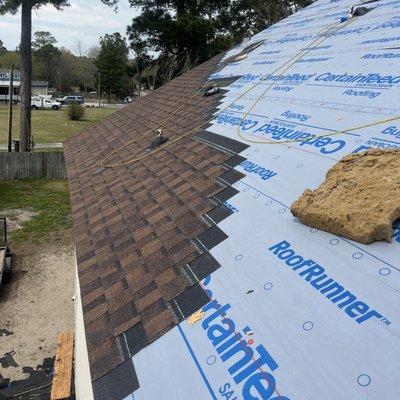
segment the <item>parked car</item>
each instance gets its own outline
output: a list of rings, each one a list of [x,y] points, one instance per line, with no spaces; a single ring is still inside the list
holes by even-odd
[[[80,104],[84,104],[85,101],[83,97],[81,96],[69,95],[71,96],[65,96],[59,99],[58,99],[61,104],[64,105],[72,103]]]
[[[31,99],[31,109],[35,110],[42,109],[46,109],[59,110],[62,106],[60,102],[55,101],[48,98],[39,97],[35,97]]]

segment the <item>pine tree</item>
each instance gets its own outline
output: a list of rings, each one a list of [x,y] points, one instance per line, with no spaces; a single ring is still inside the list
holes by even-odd
[[[21,79],[20,96],[21,106],[20,110],[21,114],[20,131],[20,149],[23,151],[30,151],[31,137],[31,91],[32,69],[32,10],[37,9],[44,5],[52,4],[57,10],[69,5],[68,0],[0,0],[0,16],[7,13],[16,14],[21,8],[21,42],[20,46],[21,60],[20,68],[21,74]],[[111,6],[116,6],[118,0],[102,0],[102,2]]]
[[[141,47],[149,54],[156,52],[162,57],[186,54],[190,58],[192,66],[204,61],[241,41],[244,37],[253,35],[263,29],[289,15],[303,6],[310,4],[313,0],[153,0],[130,0],[131,7],[140,8],[141,14],[134,18],[131,24],[128,28],[128,32],[131,48]]]
[[[128,50],[124,39],[119,32],[109,35],[107,34],[100,39],[100,51],[94,65],[97,65],[98,72],[101,76],[101,86],[106,90],[109,101],[112,93],[118,95],[122,88],[123,79],[127,74],[127,62]]]

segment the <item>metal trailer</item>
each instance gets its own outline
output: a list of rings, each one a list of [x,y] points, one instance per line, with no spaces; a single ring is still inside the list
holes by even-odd
[[[5,282],[9,280],[11,276],[13,256],[10,249],[8,242],[7,235],[7,225],[6,218],[0,218],[0,284]]]

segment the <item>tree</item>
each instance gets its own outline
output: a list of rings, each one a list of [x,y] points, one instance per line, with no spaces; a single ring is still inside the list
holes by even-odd
[[[124,78],[127,74],[127,63],[128,49],[125,41],[119,32],[110,35],[106,34],[105,36],[100,38],[100,51],[95,63],[96,66],[101,77],[101,91],[106,90],[109,102],[112,94],[118,95],[121,92]]]
[[[31,133],[31,91],[32,69],[32,51],[31,47],[32,37],[32,10],[40,7],[45,4],[52,4],[58,9],[68,5],[68,0],[0,0],[0,15],[4,14],[8,12],[14,14],[21,8],[21,42],[20,46],[21,60],[20,68],[21,70],[21,78],[20,95],[21,105],[20,110],[21,114],[20,123],[20,147],[22,151],[30,151]]]
[[[74,53],[75,55],[79,57],[83,57],[86,53],[86,51],[85,47],[83,43],[79,38],[78,40],[76,40],[73,47]]]
[[[57,87],[63,91],[71,91],[72,87],[80,87],[82,91],[88,91],[95,90],[95,76],[97,72],[97,69],[94,63],[94,59],[85,56],[79,57],[71,53],[71,51],[62,47],[59,50],[60,54],[56,66],[57,72],[56,77],[58,78]]]
[[[137,54],[159,54],[160,69],[169,71],[163,76],[172,78],[189,67],[194,66],[204,61],[243,40],[244,37],[252,35],[272,24],[289,15],[299,8],[311,3],[313,0],[130,0],[131,7],[140,8],[141,14],[134,18],[128,29],[130,46]],[[176,64],[171,73],[171,63]]]
[[[231,1],[225,0],[205,0],[201,1],[191,0],[177,0],[173,1],[167,0],[129,0],[132,7],[141,7],[141,15],[134,18],[128,29],[130,44],[132,48],[142,47],[145,52],[159,52],[163,58],[168,55],[182,56],[182,52],[189,57],[193,65],[202,62],[225,49],[225,46],[231,44],[227,34],[221,30],[216,29],[219,17],[223,12],[228,13]],[[220,48],[219,43],[224,43],[224,47]]]
[[[100,52],[100,48],[97,46],[93,46],[89,48],[86,53],[88,58],[93,59],[97,59],[98,56]]]
[[[19,67],[20,63],[20,56],[19,52],[13,51],[6,51],[0,53],[0,68],[4,68],[9,69],[11,65],[13,65],[17,68]]]
[[[44,5],[49,4],[53,5],[56,9],[60,9],[65,6],[69,5],[68,0],[0,0],[0,16],[9,13],[16,14],[21,7],[21,42],[20,46],[21,60],[20,71],[21,69],[21,80],[20,95],[21,105],[20,110],[21,114],[20,123],[20,147],[22,151],[30,151],[31,133],[31,91],[32,69],[32,51],[31,47],[32,37],[32,10],[37,9]],[[116,7],[118,0],[100,0],[105,4]]]
[[[3,53],[7,51],[6,47],[5,47],[3,42],[0,38],[0,53]]]
[[[71,87],[79,85],[78,79],[76,78],[77,74],[77,67],[76,58],[68,49],[64,48],[60,48],[60,55],[57,66],[57,79],[58,77],[57,87],[60,92],[69,91]]]
[[[34,34],[34,40],[32,43],[32,50],[34,51],[38,51],[43,48],[49,46],[54,46],[57,42],[56,38],[48,31],[36,31]]]
[[[55,45],[57,42],[56,38],[48,31],[38,31],[33,34],[35,39],[32,44],[34,60],[37,64],[36,77],[41,80],[48,81],[53,86],[56,82],[56,71],[59,60],[61,54],[59,50]]]
[[[238,41],[242,40],[244,37],[253,35],[297,11],[301,8],[312,3],[312,0],[237,0],[232,2],[232,6],[229,12],[236,17],[234,19],[229,15],[224,15],[224,21],[231,20],[227,24],[232,35]]]

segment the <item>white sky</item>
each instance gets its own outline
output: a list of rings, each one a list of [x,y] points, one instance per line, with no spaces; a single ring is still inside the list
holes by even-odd
[[[63,11],[59,11],[50,5],[42,7],[38,10],[33,11],[33,32],[40,30],[49,31],[55,36],[58,42],[58,46],[66,47],[74,52],[76,49],[76,42],[80,39],[85,49],[98,44],[99,37],[107,33],[119,32],[125,36],[127,26],[138,12],[129,6],[128,0],[120,0],[119,9],[117,14],[110,8],[102,4],[100,0],[70,0],[71,7],[66,7]],[[8,49],[14,50],[20,41],[20,14],[12,15],[8,14],[0,17],[0,38]]]

